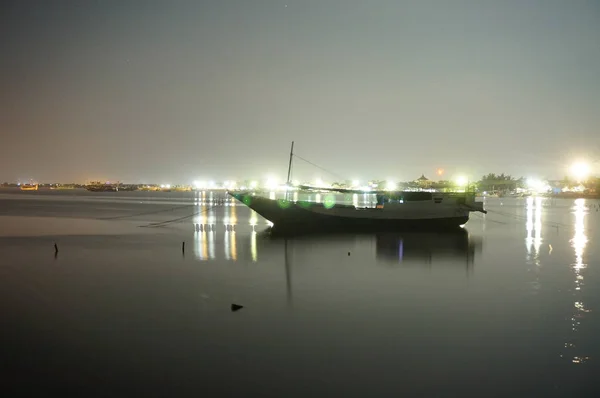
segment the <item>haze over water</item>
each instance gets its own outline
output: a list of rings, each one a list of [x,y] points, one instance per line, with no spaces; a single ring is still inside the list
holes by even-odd
[[[0,296],[2,387],[19,389],[25,395],[34,391],[84,392],[86,396],[219,396],[229,392],[253,396],[460,396],[593,396],[600,348],[599,334],[599,201],[540,198],[487,199],[488,216],[473,214],[465,229],[453,234],[430,233],[319,235],[282,239],[265,234],[268,223],[244,206],[217,193],[190,193],[52,191],[22,192],[5,190],[0,191]],[[240,311],[230,312],[232,302],[245,306]],[[54,242],[60,249],[55,257]]]

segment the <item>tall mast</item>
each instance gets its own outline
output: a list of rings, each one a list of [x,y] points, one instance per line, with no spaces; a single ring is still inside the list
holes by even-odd
[[[291,185],[290,184],[291,171],[293,156],[294,141],[292,141],[290,153],[289,163],[287,179],[287,186]]]

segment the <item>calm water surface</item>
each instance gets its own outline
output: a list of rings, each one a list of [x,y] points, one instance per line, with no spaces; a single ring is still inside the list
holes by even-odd
[[[4,190],[0,192],[0,355],[2,387],[27,395],[35,391],[84,394],[88,396],[219,396],[227,394],[258,396],[445,396],[502,396],[547,397],[594,396],[600,355],[599,201],[537,198],[487,199],[488,216],[474,215],[460,234],[422,233],[306,236],[286,239],[269,237],[266,220],[219,193],[163,193],[141,192],[93,193],[82,191],[15,192]],[[239,312],[230,312],[232,302],[245,306]]]

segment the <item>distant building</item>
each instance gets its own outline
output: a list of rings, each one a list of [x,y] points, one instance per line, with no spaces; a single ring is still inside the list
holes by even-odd
[[[422,174],[421,177],[420,177],[414,181],[420,188],[430,188],[433,182],[427,178]]]

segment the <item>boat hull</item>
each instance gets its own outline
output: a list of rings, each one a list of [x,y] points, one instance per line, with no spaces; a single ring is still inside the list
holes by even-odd
[[[230,195],[239,200],[264,218],[273,223],[273,229],[280,232],[317,229],[322,230],[390,231],[395,230],[452,230],[464,225],[469,219],[469,209],[454,205],[434,205],[430,202],[422,202],[397,206],[388,206],[384,209],[378,208],[359,208],[348,205],[337,205],[327,208],[323,204],[304,202],[292,202],[261,197],[252,196],[247,193],[230,193]]]

